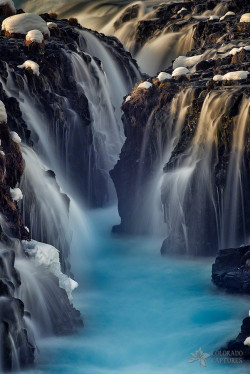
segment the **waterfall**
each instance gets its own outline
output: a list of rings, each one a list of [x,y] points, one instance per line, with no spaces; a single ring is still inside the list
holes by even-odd
[[[136,186],[136,191],[133,210],[134,219],[133,224],[135,228],[136,232],[145,232],[153,234],[164,234],[166,230],[164,222],[164,211],[161,200],[161,188],[164,177],[163,167],[169,160],[173,150],[180,138],[181,134],[188,110],[193,101],[194,95],[194,89],[190,88],[177,93],[174,97],[167,111],[161,115],[161,124],[158,123],[153,111],[147,123],[139,162],[139,168]],[[157,153],[156,161],[155,159],[149,178],[146,182],[143,177],[145,165],[147,165],[147,158],[152,157],[148,153],[148,148],[149,140],[152,140],[151,126],[157,126],[157,133],[154,147]]]
[[[61,87],[55,88],[46,77],[40,75],[41,87],[40,91],[32,87],[26,77],[15,71],[7,65],[8,78],[6,83],[2,82],[7,95],[17,98],[24,119],[31,133],[31,138],[34,143],[34,149],[38,152],[41,159],[55,174],[67,193],[77,196],[78,200],[83,199],[86,204],[97,206],[101,206],[114,200],[115,196],[114,188],[108,173],[117,162],[124,139],[123,128],[121,120],[121,105],[123,98],[133,86],[136,78],[141,76],[135,64],[131,62],[121,45],[116,41],[117,46],[87,31],[79,30],[79,38],[78,53],[61,50],[65,59],[64,63],[72,75],[79,99],[84,107],[76,109],[72,107],[72,97],[62,96],[68,92]],[[82,118],[83,111],[85,116],[90,118]],[[42,97],[46,94],[46,100]]]
[[[32,327],[27,325],[23,315],[24,313],[22,302],[16,298],[16,293],[20,283],[19,277],[14,267],[15,255],[13,249],[1,246],[0,251],[0,281],[1,287],[0,308],[0,371],[4,370],[18,370],[22,367],[32,362],[33,351],[34,349],[33,340],[29,338],[33,335]]]
[[[43,265],[36,264],[33,259],[18,258],[16,261],[15,266],[20,275],[21,280],[21,284],[17,291],[16,296],[23,301],[26,309],[30,314],[32,319],[32,324],[34,328],[35,337],[37,338],[54,334],[72,333],[76,328],[73,324],[74,318],[77,319],[77,314],[68,301],[65,290],[59,287],[59,282],[57,277],[53,275],[49,269]],[[74,317],[74,310],[76,315]]]
[[[216,172],[218,163],[223,162],[220,158],[221,156],[217,147],[219,137],[223,131],[223,125],[232,106],[233,100],[238,90],[228,90],[224,92],[214,91],[207,94],[202,107],[195,135],[185,151],[177,159],[173,164],[167,165],[165,169],[166,173],[163,180],[162,193],[167,219],[169,237],[165,243],[165,248],[190,253],[196,253],[202,246],[204,253],[208,254],[216,251],[219,246],[223,247],[227,245],[234,246],[243,244],[237,240],[238,235],[244,241],[244,235],[235,232],[243,226],[237,214],[237,209],[242,209],[243,193],[241,188],[242,158],[245,132],[249,101],[243,100],[239,113],[233,120],[234,131],[233,150],[228,167],[224,166],[227,177],[226,186],[220,185],[219,190],[219,197],[216,192]]]
[[[129,69],[132,69],[136,78],[140,80],[141,74],[130,60],[128,66],[121,63],[121,57],[119,55],[124,47],[115,39],[112,44],[106,42],[102,40],[89,31],[83,31],[79,30],[80,35],[79,44],[80,49],[92,56],[97,57],[101,62],[104,73],[107,77],[107,81],[109,86],[109,92],[115,111],[115,115],[118,123],[121,123],[121,109],[120,109],[123,98],[134,86],[134,80]],[[103,77],[101,81],[104,81]]]
[[[157,37],[149,40],[136,55],[136,58],[141,69],[149,74],[154,76],[158,72],[165,69],[170,66],[172,61],[177,57],[181,55],[186,55],[186,53],[192,49],[194,44],[193,37],[194,30],[193,28],[193,24],[184,27],[180,32],[163,32]]]
[[[133,55],[137,60],[142,70],[151,75],[154,75],[161,70],[165,69],[170,66],[172,61],[180,55],[184,55],[193,48],[194,44],[193,38],[194,28],[198,21],[207,19],[212,15],[223,16],[229,9],[227,2],[221,2],[212,9],[206,10],[201,13],[194,5],[194,10],[189,12],[183,19],[177,17],[175,23],[171,22],[171,17],[167,18],[166,22],[168,26],[162,29],[162,25],[157,29],[158,21],[165,17],[167,12],[171,15],[176,16],[174,11],[172,15],[170,10],[165,11],[165,15],[162,15],[160,9],[165,6],[175,4],[181,6],[181,4],[173,0],[169,0],[164,2],[160,0],[146,0],[142,1],[120,0],[114,0],[107,2],[104,0],[81,1],[71,4],[65,0],[61,0],[53,4],[53,11],[58,12],[61,17],[76,17],[82,26],[93,29],[106,35],[112,35],[119,39],[123,44]],[[24,2],[24,10],[39,13],[51,10],[50,4],[46,1],[39,5],[35,0],[28,0]],[[145,27],[149,34],[146,41],[142,43],[136,38],[142,22],[154,24],[155,29],[149,25],[149,30]],[[173,30],[176,22],[177,32]]]
[[[115,193],[114,188],[109,176],[109,171],[115,164],[119,156],[123,138],[120,124],[118,125],[112,104],[106,77],[92,57],[90,65],[89,67],[82,58],[76,53],[71,53],[70,57],[73,69],[74,78],[78,84],[79,89],[86,93],[89,105],[93,129],[93,140],[92,151],[97,171],[101,175],[97,178],[102,178],[107,187],[106,189],[109,195],[106,197],[106,201],[110,201],[114,199]],[[95,188],[95,181],[89,181],[89,189]],[[91,163],[90,168],[94,167]],[[96,95],[98,91],[100,95]]]
[[[30,234],[33,239],[51,244],[59,249],[63,271],[69,272],[68,255],[69,257],[69,247],[71,239],[68,216],[69,212],[69,199],[65,194],[61,192],[60,188],[55,178],[55,174],[43,164],[36,153],[28,146],[22,144],[22,153],[25,163],[25,167],[20,186],[21,190],[25,192],[20,204],[23,216],[23,222],[28,227]]]
[[[225,189],[223,192],[223,197],[221,210],[222,212],[220,219],[220,238],[220,248],[226,248],[243,244],[248,244],[249,242],[248,234],[246,230],[246,224],[245,219],[246,215],[245,208],[245,198],[243,188],[243,184],[247,184],[250,182],[244,178],[245,168],[249,166],[243,163],[243,155],[245,143],[245,136],[249,120],[250,100],[247,98],[243,98],[239,113],[234,123],[232,147],[228,169]],[[237,234],[243,230],[242,235]]]

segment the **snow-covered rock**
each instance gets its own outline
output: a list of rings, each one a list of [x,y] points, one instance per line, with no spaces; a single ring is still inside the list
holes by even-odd
[[[4,103],[1,100],[0,102],[0,123],[7,123],[7,115]]]
[[[4,20],[2,24],[2,30],[9,33],[10,34],[21,34],[25,35],[31,30],[38,30],[44,35],[50,36],[48,35],[50,35],[48,27],[46,22],[39,16],[34,14],[28,13],[22,13],[24,14],[20,14],[9,17]]]
[[[157,78],[160,82],[168,79],[171,79],[172,77],[171,75],[165,72],[160,72],[157,77]]]
[[[235,16],[235,13],[231,11],[228,12],[223,16],[220,18],[220,22],[221,21],[227,18],[228,17]]]
[[[44,39],[44,37],[42,33],[40,32],[42,31],[36,30],[31,30],[27,33],[26,37],[26,41],[33,42],[42,43]]]
[[[10,193],[13,200],[14,201],[19,201],[23,199],[23,195],[21,190],[18,188],[13,188],[15,189],[10,188]]]
[[[215,75],[213,78],[214,81],[231,80],[240,80],[247,79],[249,72],[247,71],[232,71],[234,72],[229,72],[224,75]]]
[[[22,241],[24,249],[30,256],[35,262],[39,266],[44,266],[47,270],[53,274],[58,278],[60,287],[64,289],[67,293],[69,300],[72,301],[72,291],[78,287],[78,283],[63,273],[62,274],[59,255],[59,251],[51,245],[33,240],[29,241]]]
[[[40,75],[39,66],[38,64],[33,61],[29,60],[25,61],[22,65],[18,65],[18,68],[24,69],[28,69],[32,70],[34,74],[38,76]]]
[[[209,20],[219,20],[220,18],[219,17],[215,15],[211,15],[209,18]]]
[[[250,13],[246,13],[242,15],[240,19],[240,22],[250,22]]]
[[[13,13],[14,14],[16,13],[16,9],[13,1],[11,0],[0,0],[0,7],[6,6],[10,6],[9,7]]]
[[[234,55],[239,52],[244,48],[242,47],[236,48],[236,47],[232,49],[228,54],[230,55]]]
[[[13,141],[18,144],[21,143],[21,139],[17,133],[13,131],[11,131],[10,134],[12,141]]]
[[[52,22],[47,22],[47,25],[49,29],[58,28],[58,25],[56,23]]]
[[[183,14],[187,12],[187,8],[183,7],[176,13],[179,14]]]
[[[226,73],[223,77],[223,80],[238,80],[247,79],[249,72],[247,71],[232,71],[234,72],[230,72]]]
[[[250,337],[247,337],[244,342],[244,345],[250,346]]]
[[[185,67],[177,67],[172,73],[172,77],[176,77],[188,74],[191,72]]]
[[[152,87],[152,83],[151,83],[147,81],[140,83],[138,87],[138,88],[145,89],[150,89],[148,88]]]
[[[223,75],[215,75],[213,78],[214,81],[222,81],[223,79]]]
[[[175,69],[179,67],[191,67],[197,64],[201,60],[203,55],[197,55],[195,56],[188,57],[184,56],[181,56],[177,57],[173,63],[173,69]]]
[[[131,97],[130,95],[126,97],[125,102],[126,103],[130,101]]]

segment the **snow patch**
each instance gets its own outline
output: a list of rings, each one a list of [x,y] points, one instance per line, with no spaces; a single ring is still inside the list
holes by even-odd
[[[249,72],[247,71],[236,71],[232,72],[229,72],[223,76],[223,80],[238,80],[247,79]]]
[[[10,194],[14,202],[15,201],[19,201],[23,199],[23,195],[21,190],[18,188],[13,188],[15,189],[10,188]]]
[[[78,287],[78,283],[64,274],[61,270],[61,266],[59,256],[59,252],[56,248],[51,245],[33,240],[29,241],[22,241],[24,249],[33,259],[38,266],[44,266],[47,270],[53,274],[58,278],[60,287],[66,290],[66,292],[70,301],[72,301],[72,291]]]
[[[244,345],[250,346],[250,337],[247,337],[244,342]]]
[[[235,71],[233,72],[229,72],[224,75],[215,75],[213,78],[214,81],[231,80],[238,80],[247,79],[249,72],[247,71]]]
[[[219,20],[220,18],[219,17],[215,15],[211,15],[209,18],[209,20]]]
[[[242,50],[250,51],[248,50],[250,50],[250,46],[246,46],[244,47],[234,48],[227,54],[232,55],[234,55]]]
[[[18,144],[21,143],[21,139],[17,133],[13,131],[11,131],[10,134],[12,141],[13,141]]]
[[[222,81],[223,79],[223,75],[215,75],[213,78],[214,81]]]
[[[231,11],[228,12],[223,16],[220,18],[220,22],[221,21],[230,16],[235,16],[235,13]]]
[[[24,226],[27,232],[29,233],[30,231],[28,227],[26,226]]]
[[[138,88],[146,89],[150,89],[148,88],[152,87],[152,83],[151,83],[147,81],[144,82],[139,84]]]
[[[157,78],[160,82],[168,79],[171,79],[172,77],[171,75],[165,72],[160,72],[157,77]]]
[[[0,123],[7,123],[7,115],[4,103],[1,100],[0,102]]]
[[[177,14],[181,14],[185,12],[187,12],[187,8],[183,7],[177,12]]]
[[[31,69],[35,75],[39,76],[40,74],[39,69],[39,65],[33,61],[29,60],[25,61],[22,65],[18,65],[18,68],[23,69],[23,68],[26,69]]]
[[[26,41],[36,42],[38,43],[42,43],[44,39],[43,34],[42,35],[41,31],[37,30],[31,30],[27,33],[26,37]]]
[[[58,25],[56,23],[52,22],[47,22],[47,25],[49,29],[56,28],[58,28]]]
[[[5,156],[4,150],[3,152],[1,149],[0,154],[3,156]]]
[[[126,97],[125,102],[126,103],[130,101],[131,97],[130,95]]]
[[[240,19],[240,22],[250,22],[250,13],[246,13],[242,15]]]
[[[175,69],[179,67],[191,67],[197,64],[202,59],[203,55],[195,55],[197,56],[188,57],[184,56],[180,56],[175,59],[173,63],[173,69]]]
[[[172,73],[172,77],[176,77],[188,74],[191,72],[185,67],[177,67]]]
[[[49,36],[50,35],[48,27],[45,21],[39,16],[34,14],[28,13],[22,13],[24,14],[20,14],[9,17],[4,20],[2,24],[2,30],[7,31],[11,34],[22,34],[26,35],[30,30],[38,30],[44,34]]]
[[[14,12],[12,13],[16,13],[16,9],[14,4],[12,0],[0,0],[0,7],[2,6],[9,5],[10,9]]]

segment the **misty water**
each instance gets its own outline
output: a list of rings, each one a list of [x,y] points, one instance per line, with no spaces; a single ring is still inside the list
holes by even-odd
[[[40,143],[35,149],[43,161],[55,171],[60,187],[71,197],[70,216],[70,226],[67,220],[67,211],[62,210],[62,199],[54,185],[49,185],[55,195],[48,196],[48,184],[43,167],[33,150],[22,146],[26,166],[25,177],[22,182],[25,191],[36,191],[37,200],[43,207],[30,223],[31,233],[41,231],[41,241],[46,227],[46,235],[58,247],[68,240],[73,230],[73,238],[70,250],[71,271],[80,286],[74,292],[73,304],[82,314],[85,326],[74,335],[68,336],[37,338],[38,351],[35,368],[22,373],[91,374],[147,374],[222,373],[248,374],[249,370],[244,364],[227,365],[215,363],[209,357],[206,368],[200,367],[198,362],[189,363],[192,354],[200,348],[209,354],[220,349],[229,340],[237,337],[243,319],[248,315],[249,303],[246,297],[227,294],[217,289],[211,282],[211,268],[214,258],[162,257],[160,253],[161,244],[166,236],[113,236],[111,232],[112,226],[121,222],[116,207],[89,211],[74,200],[74,185],[68,187],[60,160],[55,151],[57,138],[51,139],[44,130],[46,121],[34,105],[27,87],[26,91],[17,96],[25,120],[32,131],[38,134]],[[103,44],[89,32],[83,31],[81,35],[86,43],[85,48],[90,55],[98,57],[102,61],[105,73],[101,73],[94,59],[90,62],[93,70],[89,71],[78,54],[67,55],[73,66],[74,79],[78,82],[79,89],[85,92],[90,104],[95,138],[94,151],[98,154],[96,166],[106,173],[112,202],[115,193],[108,173],[116,163],[123,141],[120,106],[124,95],[128,93],[133,85],[131,80],[129,87],[113,57]],[[109,9],[99,7],[99,1],[93,1],[98,7],[92,9],[91,1],[80,1],[75,14],[67,9],[67,1],[58,2],[61,16],[76,15],[83,25],[118,37],[129,50],[133,51],[133,32],[137,19],[116,33],[110,27],[123,9],[121,1],[111,1]],[[154,74],[166,66],[177,56],[185,53],[192,48],[192,28],[184,30],[183,34],[173,33],[160,36],[148,44],[135,55],[143,71]],[[176,104],[176,111],[180,112],[177,130],[172,136],[169,149],[159,163],[153,185],[145,205],[157,226],[160,220],[155,219],[153,205],[149,207],[148,201],[160,202],[159,182],[163,168],[169,158],[175,138],[180,136],[187,108],[186,96],[182,93],[180,99],[182,112]],[[47,1],[41,2],[41,10],[38,1],[20,2],[27,11],[43,11]],[[170,180],[169,192],[177,191],[172,187],[180,176],[189,177],[186,172],[190,166],[188,162],[178,175]],[[171,196],[173,226],[177,231],[176,216],[177,197]],[[159,3],[159,0],[139,2],[141,10],[138,17],[145,17],[149,9],[144,13],[144,4]],[[201,155],[197,152],[192,152],[189,161],[192,166]],[[29,206],[24,197],[23,205],[29,215]],[[177,221],[183,230],[182,213]],[[232,169],[236,169],[238,159],[232,161]],[[51,218],[48,214],[50,205],[53,206]],[[11,85],[9,81],[7,86],[12,96]],[[46,219],[46,226],[41,219],[42,214]],[[131,1],[125,1],[123,5],[129,5]],[[70,150],[71,141],[65,149]],[[207,162],[205,170],[210,170]],[[220,99],[222,108],[225,102]],[[205,110],[204,116],[210,119]],[[144,212],[138,217],[147,216]],[[100,138],[107,142],[103,145]],[[35,221],[38,216],[40,225]],[[152,191],[158,193],[153,197]]]
[[[247,373],[247,368],[243,364],[226,366],[221,364],[214,364],[208,359],[206,368],[199,367],[198,362],[188,363],[190,355],[201,347],[205,353],[209,353],[220,348],[227,340],[236,336],[240,328],[242,318],[248,314],[248,303],[246,298],[226,294],[217,290],[211,283],[211,266],[213,259],[192,259],[161,257],[160,252],[161,239],[146,237],[112,237],[110,233],[112,225],[120,221],[115,207],[101,210],[95,210],[84,215],[82,210],[73,205],[71,212],[74,234],[71,252],[72,269],[80,286],[74,293],[74,305],[81,311],[86,325],[78,334],[67,337],[47,338],[38,342],[40,352],[36,367],[28,373],[66,373],[103,374],[120,373],[129,374],[200,373],[204,372],[215,373]]]

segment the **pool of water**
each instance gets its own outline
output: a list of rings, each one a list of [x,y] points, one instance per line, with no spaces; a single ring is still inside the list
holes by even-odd
[[[211,266],[213,259],[191,259],[160,257],[161,239],[142,237],[112,237],[110,233],[111,227],[119,221],[115,208],[95,211],[87,214],[88,220],[81,215],[81,211],[76,208],[71,211],[74,233],[72,255],[72,270],[80,285],[74,294],[74,304],[82,312],[86,326],[76,335],[67,337],[49,338],[39,342],[40,353],[37,362],[36,369],[32,369],[29,373],[100,374],[149,374],[216,373],[248,373],[248,369],[242,364],[227,365],[215,364],[208,358],[206,368],[200,367],[198,362],[189,363],[190,356],[201,347],[203,351],[210,354],[228,340],[238,334],[242,320],[248,314],[249,304],[246,298],[237,296],[227,295],[217,290],[211,283]]]

